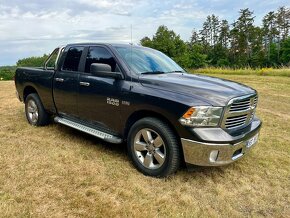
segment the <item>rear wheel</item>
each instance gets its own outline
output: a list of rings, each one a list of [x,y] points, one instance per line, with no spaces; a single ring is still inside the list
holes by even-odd
[[[176,136],[170,127],[164,122],[158,119],[149,117],[148,118],[144,118],[136,122],[131,128],[128,137],[128,144],[127,144],[129,156],[130,156],[136,168],[144,174],[146,175],[158,177],[164,177],[169,175],[175,172],[178,168],[180,164],[180,149],[179,142]]]
[[[36,93],[32,93],[27,96],[25,100],[25,109],[26,117],[29,123],[34,126],[43,126],[48,124],[49,122],[49,116],[47,112],[45,110],[39,97]]]

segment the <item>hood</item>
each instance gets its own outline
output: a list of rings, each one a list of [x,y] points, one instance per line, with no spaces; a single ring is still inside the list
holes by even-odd
[[[198,75],[183,73],[166,73],[168,74],[146,75],[141,75],[139,78],[141,84],[146,87],[151,88],[159,89],[177,93],[191,96],[201,101],[205,102],[214,106],[225,106],[228,102],[232,98],[249,94],[252,94],[256,92],[255,90],[245,85],[235,82],[223,79],[207,76],[202,75]]]

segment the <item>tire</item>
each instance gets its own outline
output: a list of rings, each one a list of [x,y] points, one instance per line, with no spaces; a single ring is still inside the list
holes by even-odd
[[[44,126],[48,124],[49,124],[49,116],[47,112],[45,110],[41,101],[39,97],[36,93],[32,93],[27,96],[25,100],[25,111],[26,117],[29,123],[34,126]]]
[[[180,165],[181,154],[180,149],[180,145],[179,141],[174,133],[170,127],[164,122],[156,118],[151,117],[147,117],[139,120],[135,123],[134,123],[129,132],[128,136],[127,145],[128,153],[135,167],[141,172],[146,175],[156,177],[165,177],[177,171]]]

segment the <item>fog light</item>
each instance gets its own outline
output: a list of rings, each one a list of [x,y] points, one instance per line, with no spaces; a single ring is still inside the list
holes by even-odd
[[[215,162],[217,160],[219,152],[218,150],[213,150],[212,152],[211,150],[210,157],[209,158],[210,162]]]

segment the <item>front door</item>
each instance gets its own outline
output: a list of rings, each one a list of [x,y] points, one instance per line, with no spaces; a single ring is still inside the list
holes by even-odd
[[[112,72],[119,71],[116,61],[112,54],[106,47],[98,46],[93,46],[88,49],[88,53],[86,59],[85,68],[83,73],[80,73],[79,80],[78,110],[79,117],[83,120],[97,125],[107,130],[117,131],[117,128],[120,122],[120,92],[120,83],[123,81],[110,78],[98,77],[90,74],[90,65],[93,63],[101,63],[108,64],[112,67]]]

